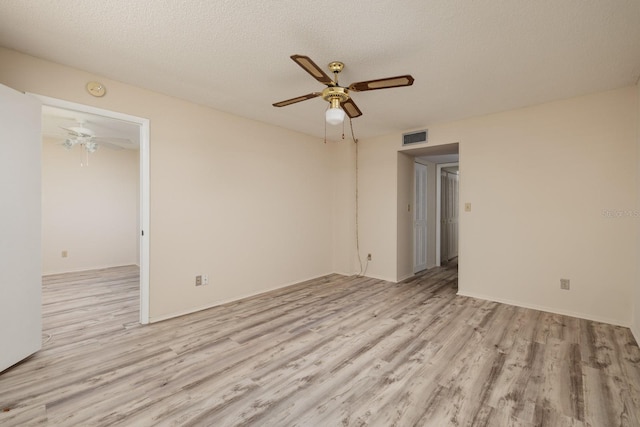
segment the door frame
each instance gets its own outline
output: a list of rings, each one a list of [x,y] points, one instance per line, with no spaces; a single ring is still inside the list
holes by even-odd
[[[68,101],[32,93],[29,94],[41,100],[43,105],[98,115],[114,119],[126,121],[140,126],[140,153],[139,168],[140,180],[139,184],[140,226],[139,232],[140,244],[140,307],[139,311],[141,324],[149,324],[149,288],[150,284],[149,277],[149,237],[150,233],[149,208],[149,182],[150,178],[149,171],[149,119]]]
[[[425,215],[425,222],[427,222],[429,217],[428,208],[428,196],[427,198],[428,190],[428,166],[417,161],[414,156],[414,189],[413,194],[414,198],[413,203],[414,208],[413,211],[413,273],[415,274],[418,272],[426,270],[428,266],[428,237],[425,241],[425,268],[420,270],[416,271],[416,252],[417,246],[416,225],[416,217],[419,207],[418,208],[417,191],[417,187],[416,164],[417,164],[425,168],[425,185],[423,199],[423,204],[422,208]],[[428,234],[428,225],[426,225],[427,229]]]
[[[441,179],[442,169],[445,168],[455,166],[459,166],[459,161],[454,163],[447,163],[437,164],[436,179],[436,261],[436,266],[441,266],[441,209],[442,197],[441,190],[442,192],[441,186],[442,184]]]

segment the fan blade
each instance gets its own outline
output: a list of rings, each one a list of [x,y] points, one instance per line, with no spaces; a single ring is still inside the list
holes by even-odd
[[[325,85],[329,85],[333,83],[333,80],[307,56],[299,55],[292,55],[291,58],[293,60],[317,80]]]
[[[66,131],[70,134],[77,137],[88,138],[93,136],[88,129],[87,129],[80,127],[69,127],[71,128],[59,127],[62,129]]]
[[[281,107],[293,104],[299,102],[317,97],[321,95],[322,94],[318,92],[314,92],[309,94],[290,99],[282,101],[272,104],[274,107]]]
[[[111,146],[118,147],[118,149],[124,149],[128,148],[133,149],[138,149],[138,144],[127,138],[111,137],[95,137],[91,140],[100,144],[101,145],[108,144]]]
[[[356,91],[362,91],[373,90],[397,87],[408,86],[412,85],[415,79],[410,75],[402,75],[404,76],[399,76],[380,79],[353,83],[349,86],[349,90]]]
[[[362,115],[362,113],[355,103],[354,103],[352,99],[348,99],[348,100],[341,103],[341,105],[343,109],[350,118],[354,118],[358,117]]]

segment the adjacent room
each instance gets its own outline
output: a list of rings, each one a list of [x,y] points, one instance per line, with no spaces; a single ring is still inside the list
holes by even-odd
[[[640,426],[640,60],[640,2],[571,0],[559,2],[446,1],[366,2],[202,2],[27,0],[0,2],[0,364],[0,425],[111,426],[191,425],[314,426]]]

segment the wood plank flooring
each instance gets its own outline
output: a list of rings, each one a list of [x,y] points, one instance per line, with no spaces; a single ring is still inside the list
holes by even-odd
[[[43,287],[45,344],[39,353],[0,375],[0,425],[5,426],[365,426],[556,426],[593,427],[640,426],[640,351],[629,329],[470,298],[456,296],[457,270],[452,266],[433,270],[399,284],[372,279],[332,275],[171,320],[144,326],[138,325],[138,271],[134,266],[44,277]]]

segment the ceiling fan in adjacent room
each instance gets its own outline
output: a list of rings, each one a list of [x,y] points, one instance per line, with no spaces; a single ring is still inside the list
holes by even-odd
[[[411,74],[353,83],[345,87],[338,85],[338,74],[344,69],[344,63],[335,61],[328,64],[329,70],[335,74],[333,80],[307,56],[293,54],[290,58],[317,80],[327,86],[322,92],[315,92],[272,104],[276,107],[281,107],[321,96],[330,105],[326,112],[326,122],[333,125],[341,124],[344,120],[345,113],[351,118],[360,117],[362,113],[350,96],[350,92],[357,92],[407,86],[412,86],[414,79]]]
[[[88,153],[93,153],[97,150],[99,146],[104,146],[116,150],[121,150],[128,146],[132,146],[132,141],[126,138],[116,138],[100,137],[96,136],[94,131],[86,127],[84,122],[78,121],[77,126],[65,127],[60,127],[67,132],[68,136],[62,144],[67,149],[71,150],[74,146],[79,145],[83,147]]]

